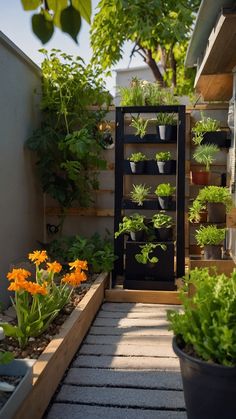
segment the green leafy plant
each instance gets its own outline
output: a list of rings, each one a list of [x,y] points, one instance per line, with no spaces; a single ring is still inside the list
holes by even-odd
[[[141,117],[139,116],[137,117],[132,117],[132,120],[130,125],[134,128],[135,128],[135,135],[139,136],[141,139],[145,136],[147,128],[147,127],[149,120],[145,120]]]
[[[123,217],[122,221],[119,225],[119,230],[115,233],[115,237],[116,239],[119,235],[127,233],[128,234],[132,232],[143,231],[141,230],[147,231],[147,227],[145,224],[145,217],[137,213],[135,213],[129,217],[127,216]]]
[[[11,362],[14,358],[13,354],[11,352],[0,349],[0,365],[5,365]],[[5,338],[4,331],[2,327],[0,327],[0,341],[4,339]],[[0,392],[1,390],[1,380],[0,382]]]
[[[140,152],[137,153],[133,153],[126,159],[128,160],[137,163],[135,162],[143,161],[147,160],[147,157],[145,156],[146,155]]]
[[[32,274],[25,269],[13,269],[8,273],[7,277],[11,283],[8,289],[15,292],[15,297],[12,302],[16,312],[17,318],[17,325],[13,325],[8,323],[0,323],[0,325],[4,330],[5,336],[10,336],[18,340],[20,346],[25,347],[28,341],[29,337],[37,337],[47,329],[49,325],[69,300],[74,287],[78,287],[81,283],[87,279],[84,270],[87,270],[87,262],[79,260],[70,263],[70,269],[75,270],[62,277],[58,285],[54,280],[54,276],[60,272],[63,267],[57,262],[47,262],[47,267],[43,269],[42,265],[48,258],[46,251],[35,251],[29,254],[29,259],[36,264],[36,272],[34,281],[27,280]]]
[[[220,129],[220,122],[216,120],[209,117],[204,117],[202,113],[201,116],[201,120],[197,121],[192,129],[192,131],[194,134],[193,140],[194,144],[199,145],[200,145],[203,139],[204,135],[204,133],[208,132],[212,132],[219,131]]]
[[[144,184],[140,184],[134,185],[133,183],[133,189],[130,193],[131,200],[141,206],[143,205],[143,202],[147,197],[150,192],[151,188],[152,187],[148,187]]]
[[[159,243],[147,243],[144,245],[139,246],[141,252],[135,255],[135,258],[137,262],[142,264],[146,264],[149,262],[154,264],[158,262],[160,260],[155,256],[151,257],[150,255],[157,247],[161,247],[164,250],[166,250],[166,245]]]
[[[166,214],[165,211],[161,211],[158,213],[153,215],[152,219],[152,223],[154,228],[171,228],[173,224],[173,221],[172,217]]]
[[[199,223],[201,219],[201,213],[202,213],[204,209],[202,204],[199,200],[195,199],[193,202],[193,203],[189,210],[189,216],[188,218],[190,222],[194,222]]]
[[[160,197],[167,196],[172,196],[174,193],[176,188],[170,185],[170,183],[162,183],[164,184],[160,184],[156,187],[155,194],[158,196],[162,196]]]
[[[218,226],[214,225],[209,225],[207,226],[200,226],[199,230],[196,230],[196,235],[195,235],[197,242],[197,243],[200,247],[204,247],[206,245],[218,245],[222,243],[225,237],[226,228],[220,229],[216,227]]]
[[[235,332],[236,314],[235,308],[236,302],[236,296],[235,292],[236,286],[236,271],[233,271],[229,277],[223,274],[219,275],[214,274],[210,274],[207,268],[201,269],[197,269],[190,271],[189,276],[185,277],[185,286],[181,293],[180,297],[183,304],[183,311],[176,311],[172,310],[168,311],[168,319],[170,323],[169,327],[177,337],[178,344],[185,352],[209,362],[229,366],[236,366],[236,336]],[[194,286],[195,292],[191,298],[184,293],[189,285]]]
[[[160,153],[156,153],[155,157],[157,161],[162,161],[160,162],[167,161],[171,160],[171,153],[169,152],[158,152]]]
[[[219,150],[219,149],[216,145],[212,144],[205,144],[201,145],[202,144],[198,145],[193,155],[193,157],[196,161],[197,163],[204,164],[206,167],[206,171],[209,171],[210,169],[210,165],[214,162],[215,158],[216,155]]]
[[[177,119],[176,114],[172,113],[158,113],[156,119],[157,125],[177,125]]]
[[[216,186],[210,185],[212,186],[207,186],[201,189],[198,194],[196,198],[193,202],[193,204],[189,211],[189,218],[191,222],[198,222],[200,219],[200,212],[206,210],[207,206],[207,203],[221,203],[225,205],[227,214],[232,208],[233,203],[229,188]]]

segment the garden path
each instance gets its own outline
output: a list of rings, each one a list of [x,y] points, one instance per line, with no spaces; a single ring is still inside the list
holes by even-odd
[[[186,419],[184,398],[178,360],[173,352],[171,343],[172,334],[168,329],[165,310],[174,306],[133,303],[111,303],[105,302],[98,313],[88,334],[75,357],[54,398],[45,418],[50,419],[96,419],[105,417],[109,419]]]

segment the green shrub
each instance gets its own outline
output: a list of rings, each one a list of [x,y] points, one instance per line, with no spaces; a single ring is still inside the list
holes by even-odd
[[[150,193],[151,187],[148,187],[144,184],[136,184],[138,185],[133,185],[133,190],[130,192],[131,200],[141,206],[143,205],[143,201],[147,198],[148,194]]]
[[[147,230],[147,226],[145,224],[144,219],[145,221],[145,216],[143,216],[137,213],[135,213],[129,217],[127,216],[123,217],[122,221],[119,225],[119,230],[115,233],[115,237],[116,239],[119,235],[127,233],[128,234],[132,232],[142,231],[143,230]]]
[[[215,158],[216,155],[219,150],[219,149],[216,145],[212,144],[204,144],[202,145],[198,145],[193,155],[193,157],[196,161],[198,163],[202,164],[206,166],[206,171],[209,171],[210,169],[210,165],[214,162]]]
[[[127,159],[128,160],[136,163],[137,162],[142,161],[146,161],[147,159],[147,157],[145,156],[146,155],[140,152],[137,153],[134,153],[130,155]]]
[[[195,235],[197,242],[197,243],[200,247],[204,247],[206,245],[220,245],[223,241],[225,237],[226,228],[220,229],[218,229],[216,225],[209,225],[207,226],[200,226],[199,230],[196,230],[196,235]]]
[[[135,135],[139,136],[141,139],[145,136],[147,128],[147,127],[149,120],[145,120],[141,117],[140,116],[136,117],[132,117],[132,120],[130,126],[131,126],[136,129],[135,134]]]
[[[162,161],[160,162],[167,161],[171,160],[171,153],[169,152],[158,152],[160,153],[156,153],[155,157],[157,161]]]
[[[156,228],[168,228],[172,227],[173,223],[173,220],[171,216],[167,215],[164,211],[160,211],[159,213],[153,215],[152,219],[152,223],[155,229]]]
[[[207,206],[207,203],[223,203],[226,207],[226,212],[228,212],[233,208],[233,203],[229,188],[225,187],[214,186],[210,185],[212,186],[207,186],[201,189],[193,203],[193,204],[189,211],[189,218],[191,222],[198,222],[200,218],[200,212],[206,210]]]
[[[158,196],[172,196],[174,193],[176,188],[170,185],[170,183],[163,183],[158,185],[155,191],[155,194]]]
[[[157,125],[177,125],[177,118],[176,114],[172,113],[171,114],[167,113],[160,113],[158,114],[156,119]]]

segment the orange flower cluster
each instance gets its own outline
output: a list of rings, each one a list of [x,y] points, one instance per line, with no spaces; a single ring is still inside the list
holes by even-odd
[[[48,272],[59,273],[61,271],[62,267],[63,266],[59,263],[55,261],[53,262],[47,262],[47,268],[48,266],[47,270]]]
[[[7,274],[7,278],[11,281],[13,281],[8,288],[8,290],[13,291],[26,291],[33,295],[36,294],[46,295],[47,293],[47,284],[46,282],[41,285],[38,284],[31,281],[27,281],[26,278],[30,276],[32,274],[28,271],[20,268],[21,269],[14,269],[10,272]]]
[[[70,269],[75,269],[75,271],[65,275],[62,279],[62,282],[72,286],[77,287],[83,282],[87,280],[87,276],[83,270],[87,270],[88,269],[87,265],[87,261],[82,261],[77,259],[73,262],[69,263]]]
[[[29,260],[30,260],[35,263],[36,266],[38,266],[42,263],[46,261],[48,259],[47,252],[44,250],[40,251],[36,250],[28,255]]]

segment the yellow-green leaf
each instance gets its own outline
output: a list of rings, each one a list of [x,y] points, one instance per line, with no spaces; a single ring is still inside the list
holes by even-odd
[[[91,11],[92,9],[91,4],[91,0],[72,0],[72,4],[74,7],[74,8],[78,10],[83,18],[90,24],[91,22]]]
[[[53,0],[48,0],[48,5],[50,9],[54,11],[53,21],[56,26],[60,28],[61,28],[61,14],[62,10],[66,9],[68,4],[68,0],[59,0],[61,1]]]
[[[52,36],[54,31],[53,23],[45,18],[45,17],[41,12],[40,14],[36,14],[32,16],[32,29],[35,34],[41,41],[44,44],[48,42]]]
[[[61,25],[62,31],[63,31],[69,34],[75,41],[77,44],[77,36],[79,32],[81,25],[81,18],[80,14],[72,5],[61,11]]]
[[[38,8],[42,2],[40,1],[42,0],[21,0],[22,5],[25,11],[26,10],[34,10]]]

